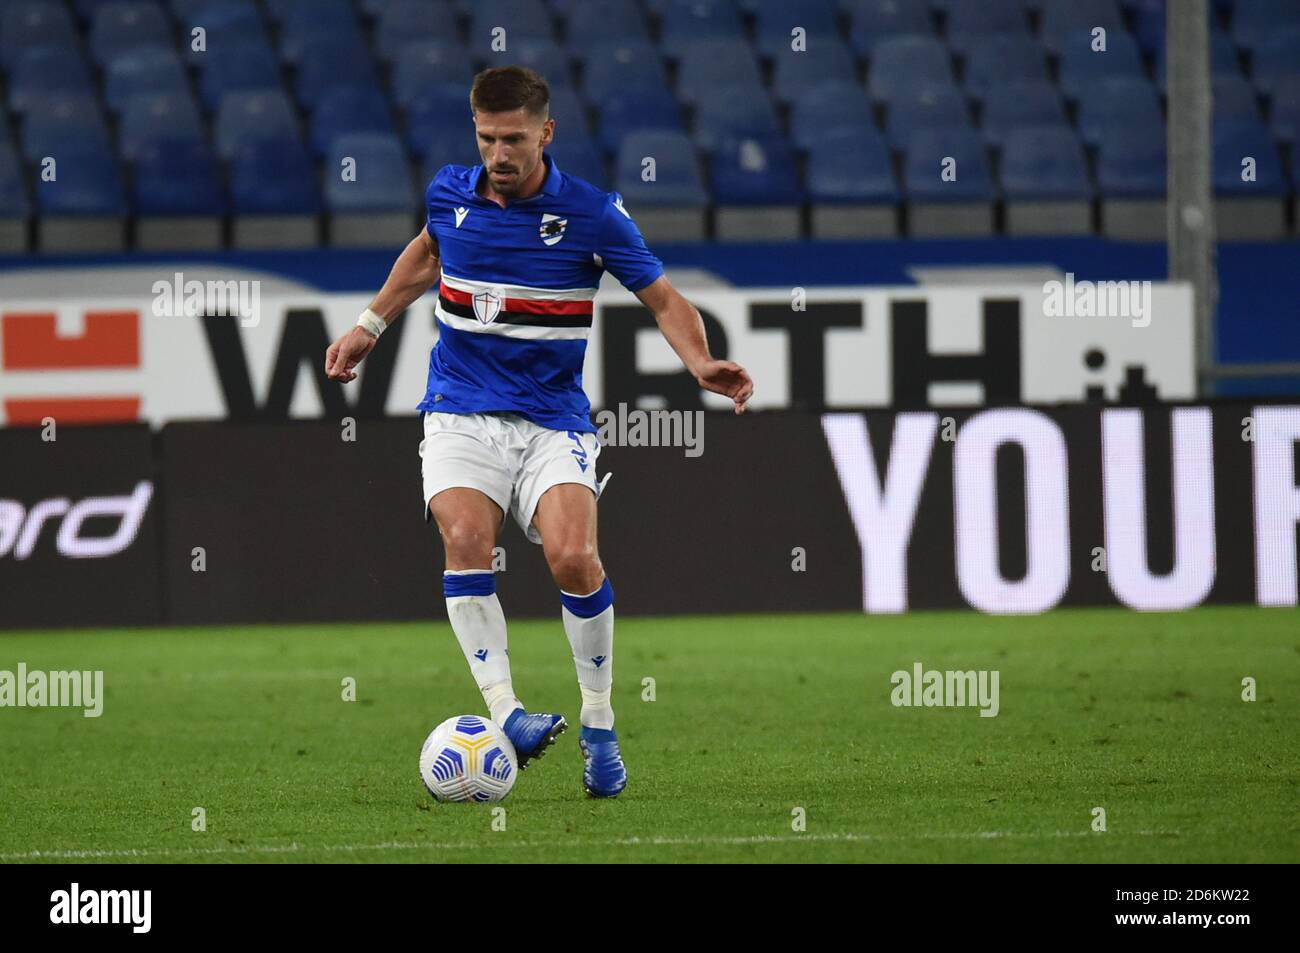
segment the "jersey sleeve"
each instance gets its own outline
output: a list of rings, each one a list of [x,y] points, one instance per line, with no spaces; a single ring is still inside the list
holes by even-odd
[[[637,291],[653,282],[665,272],[661,260],[651,253],[634,221],[623,207],[622,195],[610,192],[603,209],[596,250],[604,269],[610,272],[630,291]]]
[[[434,224],[436,214],[444,208],[444,204],[440,197],[440,189],[442,178],[446,173],[448,167],[444,166],[434,177],[426,188],[425,196],[426,214],[426,229],[432,238],[437,241],[438,237]]]

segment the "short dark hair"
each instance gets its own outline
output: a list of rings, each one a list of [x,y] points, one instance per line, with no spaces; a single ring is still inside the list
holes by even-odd
[[[545,79],[538,73],[528,68],[516,66],[488,68],[475,76],[470,93],[471,110],[475,112],[509,112],[521,108],[533,116],[547,117],[549,105],[549,87]]]

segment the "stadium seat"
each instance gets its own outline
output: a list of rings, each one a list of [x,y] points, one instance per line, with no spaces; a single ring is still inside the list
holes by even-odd
[[[827,81],[857,82],[857,68],[852,54],[846,45],[834,35],[811,37],[806,52],[778,51],[773,59],[773,91],[779,101],[789,102],[805,89]]]
[[[1129,240],[1160,241],[1166,237],[1166,205],[1165,201],[1167,168],[1165,128],[1145,123],[1120,122],[1100,128],[1097,143],[1097,182],[1101,198],[1102,231],[1106,237]]]
[[[227,4],[215,1],[202,7],[185,22],[185,36],[192,37],[196,29],[202,29],[203,49],[196,49],[192,41],[185,44],[186,57],[191,64],[202,67],[209,58],[216,55],[224,56],[236,50],[245,50],[255,47],[270,51],[272,47],[262,19],[254,6],[236,2]]]
[[[695,128],[694,139],[697,147],[706,153],[722,148],[729,139],[775,137],[780,135],[780,126],[771,102],[761,89],[757,90],[744,86],[722,86],[710,90],[698,103],[694,122]]]
[[[1218,29],[1211,29],[1210,34],[1211,68],[1213,75],[1242,75],[1242,70],[1239,54],[1236,45],[1229,35]],[[1167,47],[1162,43],[1155,53],[1154,74],[1158,86],[1163,93],[1167,88]]]
[[[849,40],[858,55],[871,59],[875,54],[875,48],[882,39],[905,36],[925,36],[933,33],[933,25],[929,11],[923,3],[894,0],[848,0],[840,5],[850,19]]]
[[[508,50],[511,43],[526,38],[555,40],[554,22],[546,5],[539,0],[496,0],[492,2],[480,2],[471,6],[468,39],[468,47],[473,54],[481,58],[494,52],[491,48],[494,39],[499,36],[504,37]],[[505,30],[504,34],[495,33],[499,30]]]
[[[545,150],[551,154],[563,172],[585,180],[604,190],[609,189],[610,185],[604,156],[592,139],[586,137],[561,135]]]
[[[105,70],[104,89],[105,99],[110,110],[120,114],[128,97],[142,93],[188,90],[188,78],[183,63],[171,47],[145,47],[134,49],[113,58]]]
[[[374,33],[375,50],[381,60],[391,64],[401,64],[400,54],[412,42],[441,43],[449,45],[454,34],[454,24],[445,16],[446,10],[423,0],[397,0],[382,7]]]
[[[963,78],[964,84],[974,99],[982,99],[990,85],[998,81],[1046,81],[1048,77],[1045,52],[1037,40],[1029,35],[993,35],[975,37],[965,47]]]
[[[1256,46],[1252,58],[1252,78],[1257,89],[1266,94],[1271,94],[1276,83],[1282,77],[1300,73],[1300,27],[1295,27],[1278,33],[1263,40]]]
[[[992,235],[994,228],[994,208],[997,192],[990,174],[982,140],[974,130],[927,129],[918,131],[912,135],[904,150],[904,181],[909,203],[908,213],[910,234],[915,237],[980,237]]]
[[[949,50],[936,37],[907,35],[886,37],[874,45],[868,73],[869,87],[876,100],[887,100],[896,91],[919,85],[954,84]]]
[[[403,46],[393,65],[392,86],[394,99],[399,108],[406,109],[427,88],[444,84],[455,84],[463,88],[468,102],[468,88],[473,76],[472,69],[459,45],[445,39],[416,41]]]
[[[200,97],[205,108],[211,112],[217,112],[225,95],[234,91],[242,90],[278,88],[281,84],[281,73],[279,61],[268,48],[259,46],[232,50],[222,56],[209,58],[202,63],[199,81]]]
[[[37,222],[37,249],[47,253],[89,253],[121,251],[125,246],[126,196],[119,167],[110,147],[106,144],[84,140],[65,142],[57,152],[57,178],[48,180],[39,175],[36,180],[36,199],[39,216]]]
[[[684,44],[681,50],[678,68],[678,96],[685,104],[692,105],[711,91],[725,85],[743,87],[758,91],[763,87],[758,65],[747,42],[742,39],[705,39]]]
[[[456,140],[463,139],[473,147],[476,135],[466,88],[458,83],[441,83],[430,87],[415,97],[409,104],[406,115],[406,144],[414,155],[423,156],[434,143],[445,138]]]
[[[599,46],[613,42],[639,41],[650,42],[650,34],[635,0],[574,0],[559,7],[565,19],[566,44],[577,55],[584,59]]]
[[[1094,193],[1082,147],[1075,131],[1062,121],[1046,125],[1025,125],[1006,129],[1001,144],[1001,183],[1006,202],[1006,225],[1008,234],[1015,236],[1064,235],[1087,235],[1093,233],[1092,204]]]
[[[223,247],[222,221],[227,209],[216,162],[209,146],[201,140],[154,139],[141,149],[134,163],[133,205],[136,218],[135,243],[140,250],[214,250]]]
[[[1289,191],[1276,143],[1267,127],[1257,119],[1230,120],[1216,118],[1213,124],[1213,181],[1216,211],[1216,236],[1223,240],[1271,241],[1283,238],[1286,232],[1286,201]]]
[[[610,155],[616,154],[625,136],[632,132],[644,129],[661,129],[673,131],[685,131],[680,107],[670,91],[661,87],[644,87],[615,94],[600,104],[599,144]]]
[[[0,254],[22,254],[28,250],[28,222],[32,210],[24,178],[22,161],[10,143],[0,138]]]
[[[667,87],[668,83],[662,62],[654,46],[643,40],[629,40],[591,50],[585,57],[583,88],[589,100],[599,102],[616,93],[635,88]]]
[[[1088,42],[1069,41],[1060,52],[1059,82],[1067,97],[1075,101],[1103,79],[1120,78],[1146,79],[1140,51],[1135,40],[1126,33],[1119,32],[1108,35],[1106,51],[1094,51]]]
[[[330,215],[329,244],[334,247],[402,248],[410,239],[414,226],[413,211],[419,207],[419,199],[414,190],[405,150],[395,135],[368,132],[343,135],[333,141],[326,160],[325,203]],[[347,180],[336,173],[348,157],[355,162],[355,181]]]
[[[322,100],[340,88],[370,88],[378,92],[378,84],[375,67],[366,46],[355,39],[338,39],[322,36],[306,43],[303,48],[304,58],[297,70],[295,88],[298,100],[308,112],[314,112]]]
[[[300,141],[297,118],[291,102],[282,90],[276,89],[238,90],[227,93],[222,100],[218,111],[214,130],[218,154],[224,159],[232,158],[237,149],[248,143],[267,140],[281,141],[286,140]]]
[[[11,66],[8,78],[8,105],[11,110],[21,115],[27,111],[33,98],[52,92],[75,93],[92,96],[95,90],[90,71],[77,47],[57,46],[37,46],[20,52]]]
[[[78,37],[75,23],[67,8],[60,2],[53,0],[12,0],[0,6],[0,65],[10,68],[24,51],[40,46],[74,47],[78,45]]]
[[[1270,106],[1273,134],[1281,141],[1291,144],[1292,152],[1300,155],[1300,84],[1300,71],[1281,77],[1274,83]],[[1294,184],[1300,189],[1300,180],[1295,180]]]
[[[421,185],[425,186],[432,181],[438,171],[447,165],[457,165],[471,167],[481,164],[481,158],[472,139],[455,136],[446,136],[434,140],[423,157]]]
[[[304,148],[295,140],[265,140],[241,144],[231,160],[232,245],[239,249],[284,248],[311,248],[320,244],[319,218],[322,207],[316,173]]]
[[[1092,41],[1092,31],[1097,28],[1105,28],[1108,44],[1116,36],[1125,33],[1124,22],[1116,0],[1043,0],[1041,15],[1041,36],[1050,51],[1059,54],[1072,45],[1086,45]]]
[[[1081,97],[1078,103],[1078,124],[1084,143],[1093,147],[1112,131],[1121,134],[1127,129],[1139,130],[1145,133],[1164,134],[1164,121],[1156,91],[1148,80],[1131,78],[1116,78],[1103,80]]]
[[[171,26],[166,14],[154,0],[115,0],[96,8],[91,27],[88,46],[94,61],[101,66],[105,66],[121,54],[144,47],[157,47],[172,48]]]
[[[763,56],[773,59],[792,53],[792,32],[797,26],[805,31],[804,40],[808,53],[813,54],[821,47],[833,41],[838,45],[843,45],[838,25],[834,0],[807,0],[796,5],[784,0],[762,0],[751,7],[755,20],[755,40],[757,48]]]
[[[1044,82],[1007,81],[995,83],[990,86],[984,100],[981,127],[987,142],[995,147],[1004,141],[1008,132],[1013,128],[1023,126],[1044,126],[1068,124],[1060,94],[1054,85]]]
[[[364,32],[348,0],[340,0],[341,6],[323,4],[319,10],[314,7],[305,7],[282,24],[279,44],[282,58],[288,63],[303,67],[311,59],[320,55],[320,46],[327,45],[338,48],[354,48],[370,59],[370,49]]]
[[[530,68],[542,75],[551,86],[571,86],[569,54],[553,40],[542,38],[526,38],[511,40],[506,51],[491,54],[489,58],[481,62],[483,67],[514,65]]]
[[[1238,45],[1252,52],[1270,38],[1293,28],[1300,28],[1300,5],[1291,0],[1238,0],[1233,9],[1232,20],[1232,35]]]
[[[694,147],[684,133],[661,130],[646,130],[632,133],[625,137],[618,155],[615,184],[628,206],[635,210],[637,222],[648,241],[698,241],[705,237],[707,195],[701,176]],[[642,177],[646,159],[654,159],[654,177],[648,182]]]
[[[890,151],[883,138],[873,127],[845,127],[829,131],[808,146],[807,183],[811,208],[812,238],[831,240],[896,237],[898,233],[898,206],[901,196]]]
[[[799,179],[794,151],[782,136],[732,139],[726,142],[713,154],[711,165],[712,195],[715,207],[715,235],[720,240],[743,241],[797,240],[801,234],[802,205],[805,197]]]
[[[879,138],[879,131],[876,126],[871,102],[864,88],[854,83],[830,81],[805,90],[790,104],[790,131],[792,140],[797,148],[811,150],[821,137],[846,129],[853,130]]]
[[[976,36],[986,37],[996,35],[1024,37],[1028,35],[1029,27],[1024,0],[949,0],[945,7],[945,32],[951,45],[955,46],[957,41],[966,42],[964,38]]]
[[[374,134],[381,137],[391,135],[395,138],[396,132],[386,98],[377,88],[344,86],[330,88],[324,92],[311,116],[309,140],[316,155],[321,156],[332,151],[334,142],[341,137],[351,135]]]
[[[1258,120],[1260,116],[1259,104],[1254,88],[1242,75],[1216,75],[1212,81],[1212,89],[1213,115],[1216,120]]]
[[[664,53],[671,58],[678,58],[686,45],[703,40],[744,40],[745,35],[737,7],[728,0],[696,0],[690,3],[669,3],[665,8],[661,25],[659,43]]]
[[[110,144],[108,129],[96,98],[83,93],[55,92],[32,96],[22,130],[22,153],[27,161],[35,163],[48,156],[56,156],[67,147],[79,145],[107,149]]]
[[[907,142],[915,131],[936,128],[964,129],[972,127],[966,98],[956,87],[945,84],[919,84],[913,87],[898,91],[887,100],[887,131],[892,142],[901,144]]]
[[[180,139],[198,142],[204,142],[206,131],[199,109],[188,92],[157,92],[137,94],[128,98],[123,105],[119,129],[119,151],[126,160],[132,161],[152,142],[171,139]]]
[[[570,135],[579,134],[583,137],[589,137],[591,133],[586,106],[571,86],[555,84],[550,87],[550,117],[557,120],[557,128],[561,123]]]

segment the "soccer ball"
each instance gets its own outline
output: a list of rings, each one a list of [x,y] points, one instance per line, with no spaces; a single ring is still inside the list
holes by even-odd
[[[512,789],[518,772],[517,756],[513,746],[501,728],[493,720],[473,715],[463,715],[450,718],[438,725],[424,742],[420,759],[420,775],[427,789],[438,801],[498,801],[504,799]]]

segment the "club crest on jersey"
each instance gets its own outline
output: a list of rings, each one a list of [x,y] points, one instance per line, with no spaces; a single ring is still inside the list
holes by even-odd
[[[556,215],[548,213],[543,213],[539,233],[545,245],[551,246],[557,244],[563,237],[567,224],[567,220]]]
[[[504,290],[500,293],[492,290],[474,293],[472,300],[474,313],[480,322],[485,325],[492,323],[501,312],[504,299]]]

